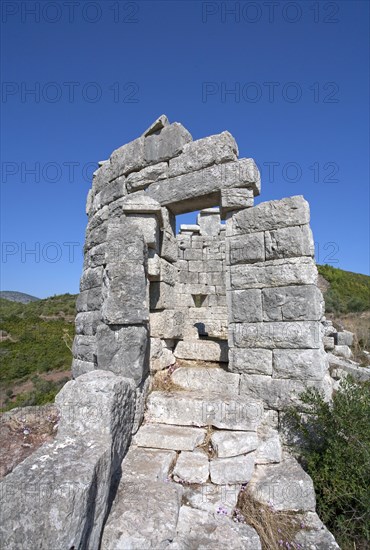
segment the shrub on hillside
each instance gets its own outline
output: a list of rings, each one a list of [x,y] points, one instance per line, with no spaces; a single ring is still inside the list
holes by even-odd
[[[331,403],[327,403],[317,391],[310,390],[303,394],[304,412],[291,409],[287,415],[290,429],[300,443],[297,449],[301,457],[303,465],[313,479],[317,498],[317,508],[321,519],[332,531],[343,549],[352,548],[359,550],[369,548],[370,538],[370,401],[370,383],[360,384],[349,378],[342,382]]]

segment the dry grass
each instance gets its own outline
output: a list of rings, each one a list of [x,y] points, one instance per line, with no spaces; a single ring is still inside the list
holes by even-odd
[[[237,521],[242,521],[245,517],[245,522],[256,530],[260,538],[262,546],[262,550],[280,550],[283,548],[298,549],[302,547],[294,542],[295,535],[305,527],[301,523],[301,516],[292,512],[287,512],[275,511],[271,506],[257,502],[247,489],[242,490],[239,495],[235,516]]]
[[[184,388],[174,383],[172,379],[172,375],[173,369],[170,368],[157,372],[152,379],[152,384],[151,391],[155,391],[174,392],[184,391]]]

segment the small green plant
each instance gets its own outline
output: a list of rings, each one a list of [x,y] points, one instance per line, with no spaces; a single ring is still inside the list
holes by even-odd
[[[348,378],[342,382],[331,403],[326,402],[321,394],[314,390],[310,390],[302,394],[303,410],[290,409],[285,418],[291,434],[298,437],[297,450],[301,457],[303,465],[313,479],[317,498],[317,507],[320,517],[336,537],[342,549],[369,549],[370,539],[370,383],[360,384]]]

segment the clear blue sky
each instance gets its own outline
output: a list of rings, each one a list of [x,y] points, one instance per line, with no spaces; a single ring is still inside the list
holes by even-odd
[[[115,148],[137,137],[159,114],[166,113],[170,120],[182,122],[196,139],[228,129],[237,140],[241,156],[254,158],[262,170],[261,202],[302,193],[310,203],[318,263],[329,263],[348,270],[369,274],[369,58],[369,5],[368,1],[303,2],[154,2],[81,2],[2,2],[2,84],[1,289],[26,292],[41,297],[65,292],[78,293],[86,219],[84,209],[93,163],[107,158]]]

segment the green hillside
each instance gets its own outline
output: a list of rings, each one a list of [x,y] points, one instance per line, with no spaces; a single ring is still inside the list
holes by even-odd
[[[330,287],[325,293],[326,311],[332,313],[341,313],[360,312],[370,310],[370,277],[366,275],[346,271],[327,265],[318,265],[319,274],[323,276],[330,285]]]
[[[55,394],[60,388],[62,384],[46,379],[45,375],[54,371],[68,371],[71,366],[72,356],[70,348],[74,333],[75,295],[66,294],[24,304],[19,302],[14,302],[0,298],[0,407],[10,408],[16,406],[28,404],[39,404],[52,400]],[[16,390],[17,386],[27,385],[31,387],[28,392],[19,394]]]

